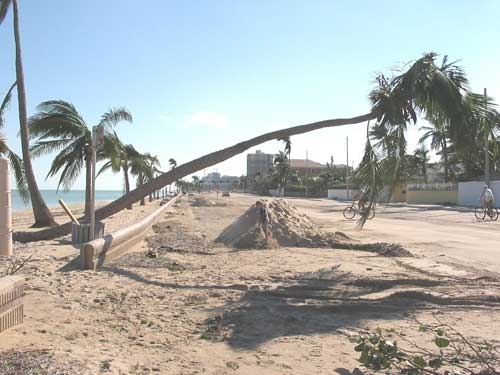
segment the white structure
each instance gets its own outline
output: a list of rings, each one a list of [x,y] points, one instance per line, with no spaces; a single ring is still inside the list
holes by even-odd
[[[480,205],[479,199],[485,185],[484,181],[473,181],[469,182],[458,182],[458,206],[464,206],[475,207]],[[498,208],[500,205],[500,181],[491,181],[489,185],[493,192],[495,199],[494,206]]]
[[[335,189],[328,189],[328,199],[343,200],[352,200],[354,196],[359,193],[359,190]]]
[[[11,195],[9,183],[9,160],[4,157],[0,157],[0,255],[7,256],[12,256],[12,227],[11,204]]]

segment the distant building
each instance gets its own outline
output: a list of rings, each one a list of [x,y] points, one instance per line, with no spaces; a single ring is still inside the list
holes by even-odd
[[[212,172],[205,176],[201,180],[202,186],[204,190],[208,190],[217,189],[223,191],[227,191],[232,190],[235,185],[239,185],[240,178],[237,176],[229,176],[225,175],[221,176],[219,172]]]
[[[296,171],[300,177],[301,176],[316,177],[320,175],[327,167],[326,165],[311,160],[303,159],[290,159],[290,171]]]
[[[266,154],[259,150],[257,150],[255,154],[247,154],[247,177],[251,178],[255,178],[256,175],[265,176],[269,175],[271,170],[273,166],[273,162],[274,154]]]

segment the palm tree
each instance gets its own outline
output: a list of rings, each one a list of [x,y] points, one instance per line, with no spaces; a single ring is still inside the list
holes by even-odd
[[[278,195],[281,196],[282,190],[285,186],[288,174],[289,166],[288,159],[284,151],[279,151],[279,153],[274,156],[273,165],[273,174],[277,177],[278,181]]]
[[[37,139],[31,150],[34,157],[60,150],[53,161],[47,177],[55,176],[60,173],[58,189],[62,186],[69,190],[85,165],[86,171],[86,183],[85,214],[88,218],[90,211],[90,195],[92,172],[92,150],[91,146],[92,140],[91,130],[77,110],[71,103],[59,100],[43,102],[37,107],[39,112],[30,118],[30,139]],[[105,128],[105,139],[113,136],[110,132],[112,127],[122,121],[132,122],[132,117],[129,111],[124,108],[111,109],[102,116],[98,125]],[[108,140],[104,143],[113,142]]]
[[[0,0],[0,24],[2,23],[11,4],[13,9],[14,31],[16,58],[16,78],[17,86],[20,132],[24,170],[24,172],[29,190],[35,222],[33,227],[52,226],[56,225],[54,218],[43,199],[38,187],[33,170],[30,154],[29,145],[29,135],[27,113],[26,94],[24,78],[24,73],[22,61],[18,5],[17,0]]]
[[[327,120],[291,127],[266,133],[190,161],[157,177],[152,181],[96,211],[96,219],[100,220],[115,213],[159,188],[198,171],[219,163],[262,143],[324,128],[363,123],[375,119],[380,122],[395,126],[402,126],[407,122],[416,122],[418,112],[431,115],[441,112],[445,118],[453,119],[455,129],[467,128],[469,122],[465,121],[464,98],[468,92],[466,75],[454,63],[448,64],[446,60],[439,67],[435,62],[437,54],[430,53],[415,61],[406,72],[390,80],[379,77],[379,87],[370,94],[372,107],[369,113],[357,117]],[[368,170],[363,181],[368,186],[376,182],[378,177],[379,160],[373,146],[369,140],[369,132],[367,132],[367,144],[364,157],[359,170]],[[36,233],[19,232],[14,234],[15,239],[21,241],[34,241],[69,233],[72,225],[66,224],[57,228]],[[373,204],[376,194],[375,190],[370,195],[370,204]]]
[[[161,166],[158,157],[154,156],[149,153],[140,154],[136,157],[132,158],[130,162],[130,170],[132,175],[137,176],[137,186],[140,187],[146,183],[154,179],[157,174],[162,172],[158,168]],[[141,200],[140,205],[145,205],[144,196]],[[150,193],[150,201],[152,201],[152,196]]]
[[[22,160],[19,156],[10,149],[7,145],[5,137],[0,133],[0,158],[3,154],[8,158],[16,180],[16,186],[19,193],[24,202],[27,203],[29,202],[29,190],[26,182]],[[12,90],[14,89],[16,82],[10,88],[2,102],[0,104],[0,131],[3,127],[5,122],[4,119],[4,115],[10,102]]]
[[[98,154],[98,159],[109,159],[101,168],[98,173],[97,176],[110,169],[116,174],[123,170],[125,191],[126,194],[130,192],[129,172],[130,166],[130,161],[142,155],[130,144],[123,144],[114,130],[109,136],[105,138],[104,146],[102,152]],[[128,205],[127,209],[132,209],[132,205]]]
[[[199,193],[201,193],[201,181],[199,177],[195,175],[196,176],[192,176],[192,183],[194,187],[197,191]]]
[[[467,79],[462,69],[453,62],[449,63],[446,55],[440,65],[436,64],[437,54],[429,53],[414,62],[406,72],[390,79],[381,74],[377,78],[377,86],[369,95],[372,106],[372,113],[376,114],[377,126],[384,128],[394,141],[396,147],[396,156],[399,160],[403,156],[406,145],[405,131],[408,124],[416,123],[419,114],[431,118],[440,118],[444,121],[448,122],[455,133],[459,133],[471,126],[471,112],[482,118],[491,116],[491,111],[487,110],[481,97],[470,92]],[[362,183],[366,189],[371,187],[370,208],[376,197],[377,189],[373,184],[375,180],[373,176],[379,174],[381,163],[386,156],[377,151],[377,145],[372,145],[368,139],[364,158],[360,170],[370,169],[372,171],[363,175]],[[366,218],[364,214],[360,225],[364,225]],[[400,174],[394,173],[395,178]]]
[[[172,170],[176,168],[177,167],[177,163],[175,159],[171,158],[169,160],[169,164],[171,168],[170,169]]]
[[[431,149],[441,152],[443,156],[444,166],[444,182],[447,183],[449,175],[448,150],[447,133],[445,124],[443,121],[439,121],[439,119],[434,119],[436,120],[431,122],[432,126],[423,126],[419,129],[425,131],[424,135],[420,138],[419,142],[422,143],[431,138]]]
[[[415,150],[414,155],[420,165],[421,171],[424,179],[424,183],[428,183],[427,168],[427,163],[429,159],[428,155],[429,151],[425,146],[423,143],[419,148]]]

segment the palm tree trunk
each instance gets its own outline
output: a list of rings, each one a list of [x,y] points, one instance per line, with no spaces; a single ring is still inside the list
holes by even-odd
[[[143,180],[142,173],[139,173],[138,180],[139,180],[139,184],[137,185],[142,186],[143,184]],[[145,205],[145,201],[144,197],[142,197],[140,203],[141,206],[144,206]]]
[[[33,227],[53,226],[57,225],[51,213],[43,199],[37,185],[31,161],[29,149],[29,136],[27,115],[26,94],[24,80],[24,74],[22,62],[21,47],[18,14],[18,7],[17,0],[13,0],[14,32],[15,38],[16,60],[16,67],[17,87],[19,112],[20,132],[23,160],[26,178],[29,189],[35,222]]]
[[[221,150],[216,151],[186,163],[163,174],[151,181],[112,202],[96,211],[96,220],[101,220],[120,211],[133,203],[138,201],[152,192],[157,189],[170,184],[188,175],[226,160],[247,150],[252,147],[268,141],[294,135],[301,134],[328,127],[334,127],[361,123],[376,118],[377,112],[370,112],[370,113],[352,118],[327,120],[309,124],[292,127],[264,134]],[[13,237],[15,241],[24,242],[38,241],[57,237],[71,232],[71,222],[51,229],[36,232],[14,232]]]
[[[130,191],[130,187],[128,171],[128,165],[125,164],[123,167],[124,175],[125,186],[126,196]],[[132,204],[128,204],[130,205],[127,205],[126,209],[131,210],[132,208]]]
[[[447,183],[449,178],[448,161],[448,156],[447,143],[446,139],[444,139],[443,144],[443,149],[444,167],[444,177],[445,183]]]

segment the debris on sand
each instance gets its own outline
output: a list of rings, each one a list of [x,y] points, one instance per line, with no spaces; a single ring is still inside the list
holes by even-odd
[[[191,203],[191,206],[196,207],[224,207],[228,205],[226,202],[218,202],[211,200],[210,200],[205,197],[195,197]]]
[[[266,244],[263,232],[258,226],[258,212],[256,207],[252,206],[234,222],[223,230],[214,241],[238,249],[255,249],[285,247],[335,248],[356,250],[371,251],[383,256],[411,256],[411,253],[398,244],[377,243],[373,244],[354,244],[347,241],[351,239],[342,232],[329,233],[324,231],[306,215],[300,212],[286,201],[282,199],[276,199],[267,202],[269,221],[269,228],[271,236]]]

